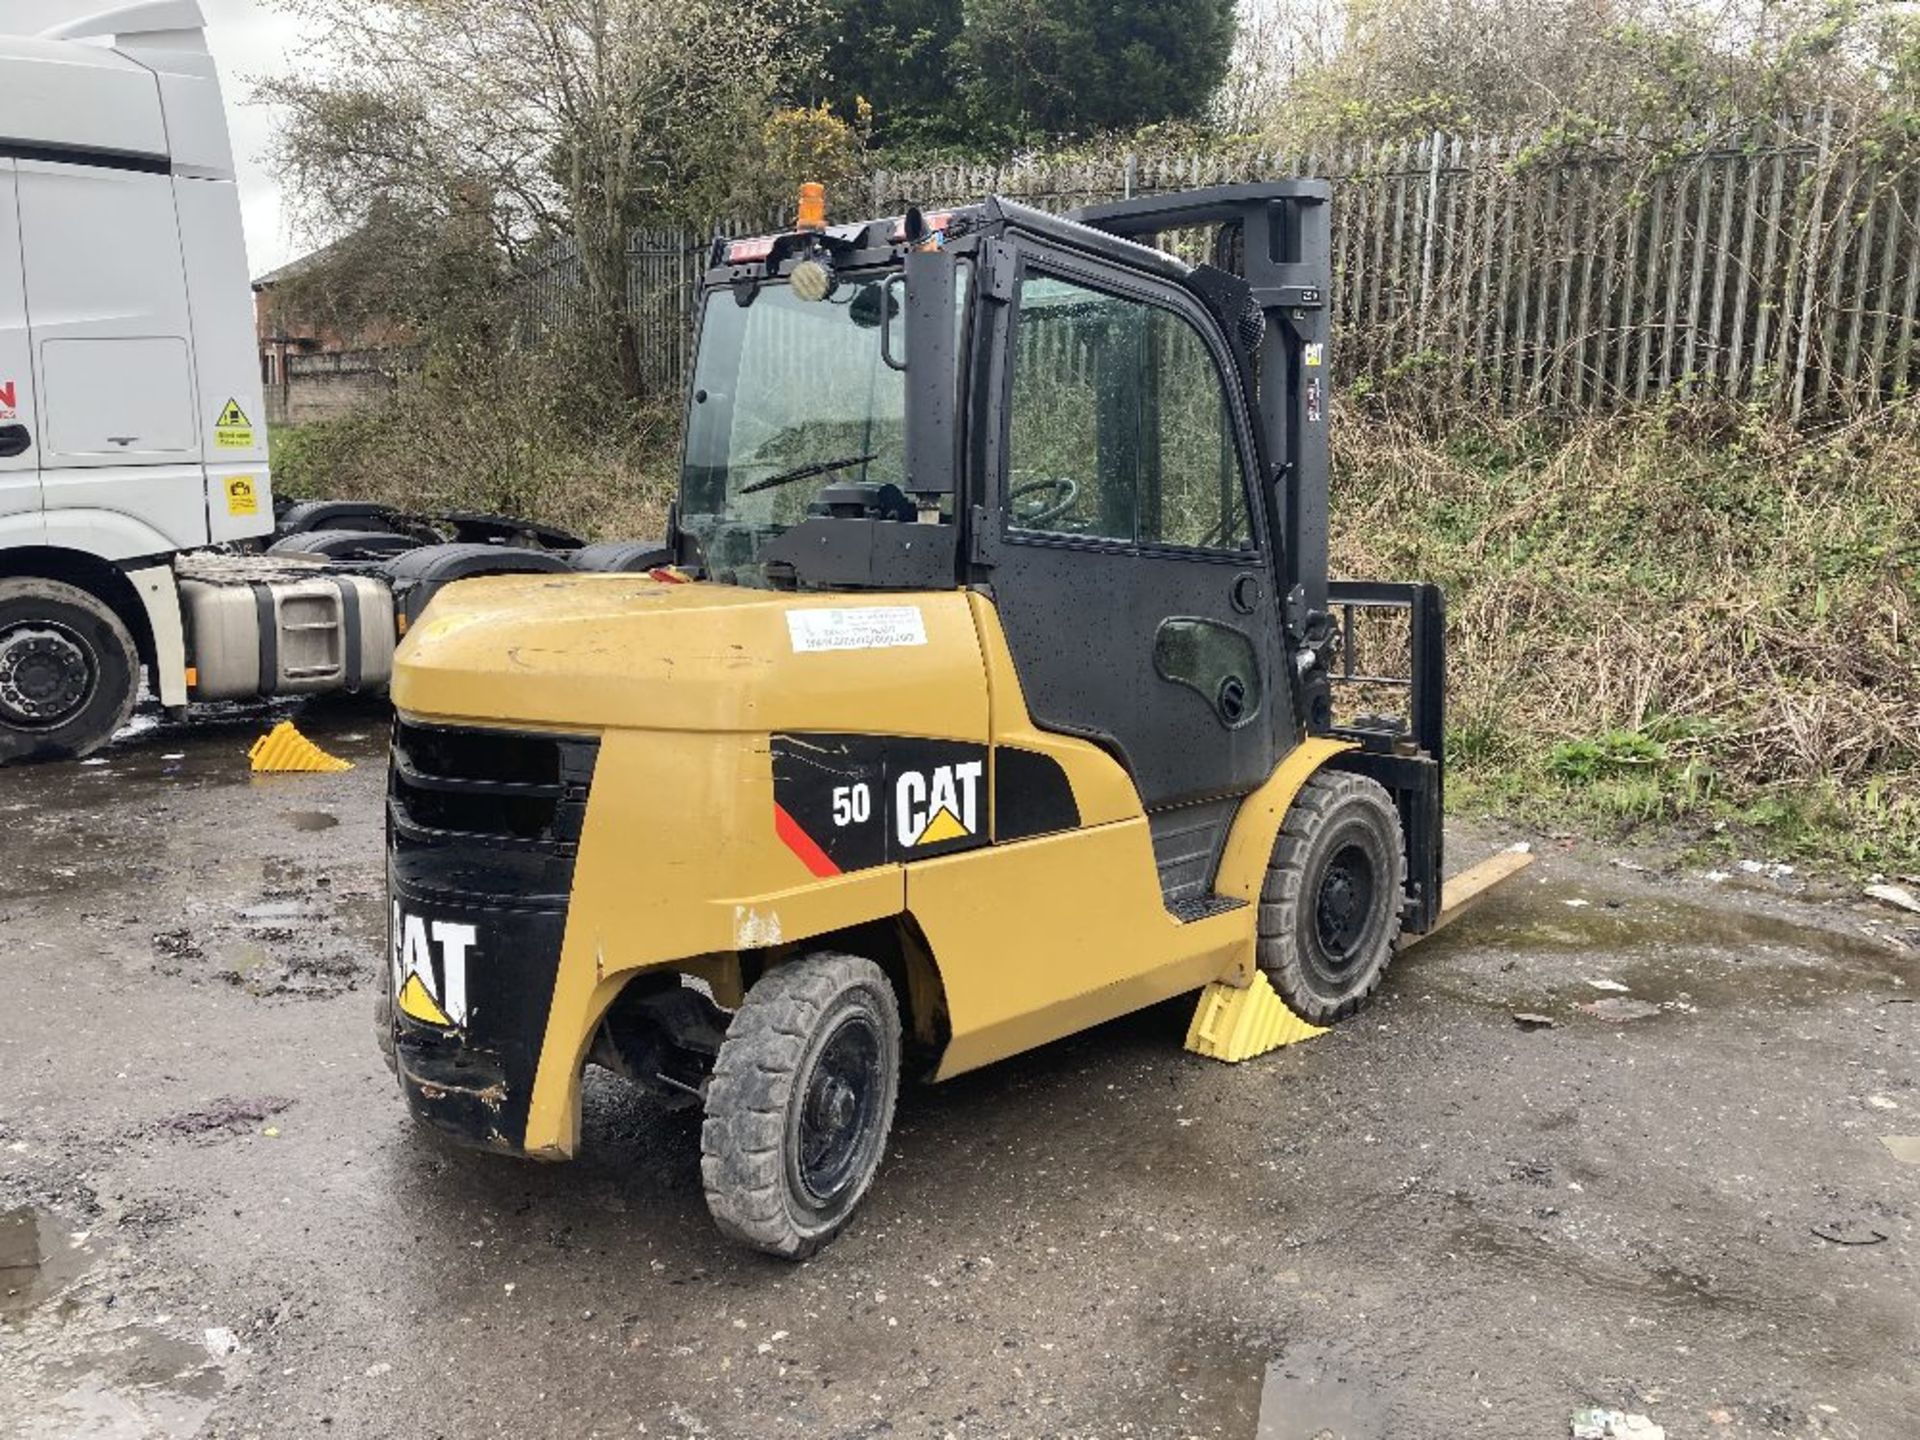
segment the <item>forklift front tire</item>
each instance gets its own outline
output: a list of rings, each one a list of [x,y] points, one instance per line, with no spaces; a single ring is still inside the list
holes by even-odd
[[[1270,862],[1260,901],[1257,960],[1283,1001],[1300,1018],[1317,1025],[1331,1025],[1362,1009],[1380,985],[1399,936],[1407,870],[1403,835],[1396,806],[1386,790],[1370,778],[1339,771],[1321,771],[1304,784],[1285,817]]]
[[[720,1229],[735,1240],[792,1260],[810,1256],[838,1233],[866,1193],[883,1155],[894,1112],[901,1069],[901,1026],[893,987],[877,964],[847,954],[819,953],[775,967],[749,989],[720,1049],[708,1089],[702,1137],[702,1173],[708,1206]]]

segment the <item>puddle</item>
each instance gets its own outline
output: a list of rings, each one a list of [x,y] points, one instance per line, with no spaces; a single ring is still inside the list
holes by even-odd
[[[1595,1018],[1639,1026],[1680,1021],[1700,1008],[1786,1009],[1816,1004],[1839,995],[1904,996],[1920,992],[1920,959],[1868,935],[1814,925],[1738,905],[1713,906],[1655,896],[1581,893],[1595,903],[1573,909],[1564,904],[1570,893],[1544,884],[1501,897],[1409,955],[1407,978],[1424,991],[1473,1004],[1547,1014],[1561,1021]],[[1614,982],[1624,990],[1607,1002],[1595,999],[1595,979]]]
[[[1283,1355],[1268,1363],[1260,1393],[1256,1440],[1388,1440],[1388,1422],[1385,1404],[1366,1383],[1356,1380],[1329,1348],[1308,1342],[1289,1346]]]
[[[268,900],[244,907],[238,913],[242,921],[259,924],[291,920],[308,920],[313,918],[313,912],[305,900],[296,898]]]
[[[17,1321],[59,1295],[83,1274],[93,1258],[84,1233],[75,1237],[50,1216],[30,1206],[0,1211],[0,1323]]]
[[[1685,900],[1643,895],[1598,895],[1590,905],[1571,909],[1565,900],[1587,896],[1541,884],[1492,901],[1452,929],[1423,944],[1418,954],[1437,954],[1464,948],[1554,952],[1671,953],[1693,951],[1791,951],[1833,960],[1882,962],[1899,953],[1892,945],[1863,935],[1807,924],[1736,904],[1710,906]]]
[[[20,1207],[0,1212],[0,1403],[0,1433],[23,1440],[188,1440],[203,1430],[228,1383],[206,1347],[139,1323],[107,1323],[105,1308],[85,1302],[74,1293],[95,1257],[86,1232],[72,1232],[43,1209]]]
[[[1245,1332],[1234,1322],[1211,1323],[1189,1317],[1186,1321],[1150,1321],[1143,1324],[1138,1353],[1163,1357],[1153,1373],[1140,1375],[1133,1384],[1114,1396],[1113,1429],[1128,1426],[1124,1433],[1155,1435],[1251,1437],[1258,1425],[1264,1364],[1275,1349],[1272,1337]],[[1109,1433],[1095,1424],[1087,1426],[1091,1433]]]
[[[1726,1277],[1717,1276],[1670,1263],[1642,1267],[1625,1257],[1612,1261],[1578,1252],[1530,1231],[1477,1218],[1455,1229],[1445,1248],[1473,1261],[1476,1275],[1492,1282],[1510,1279],[1517,1284],[1539,1284],[1545,1274],[1625,1299],[1650,1313],[1671,1315],[1768,1316],[1783,1322],[1796,1318],[1798,1301],[1783,1300]]]
[[[257,941],[245,940],[232,945],[220,947],[214,954],[216,968],[234,983],[251,984],[271,963],[265,946]]]

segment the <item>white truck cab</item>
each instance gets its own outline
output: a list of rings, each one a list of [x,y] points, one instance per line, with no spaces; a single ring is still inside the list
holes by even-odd
[[[551,528],[499,516],[403,517],[381,505],[316,501],[291,507],[276,526],[243,228],[220,89],[196,0],[145,0],[29,35],[0,35],[0,763],[82,756],[123,728],[144,685],[173,714],[191,702],[384,688],[398,635],[442,586],[476,574],[577,569],[644,569],[672,559],[655,541],[586,543]]]
[[[271,531],[266,436],[237,189],[218,81],[193,0],[157,0],[30,37],[0,37],[0,545],[71,547],[116,564]]]
[[[291,685],[258,667],[269,654],[251,631],[234,640],[232,614],[279,627],[284,594],[257,573],[241,591],[203,561],[192,573],[177,562],[183,552],[268,536],[274,528],[267,441],[240,209],[220,86],[195,0],[146,0],[29,35],[0,35],[0,761],[84,755],[125,724],[145,674],[163,705],[184,708],[191,693],[232,694],[233,656],[245,651],[248,694],[327,688],[350,668],[334,653]],[[359,597],[307,581],[305,637],[325,651]],[[204,684],[194,649],[196,597],[225,641]],[[371,627],[391,650],[392,612],[383,588],[368,580]]]

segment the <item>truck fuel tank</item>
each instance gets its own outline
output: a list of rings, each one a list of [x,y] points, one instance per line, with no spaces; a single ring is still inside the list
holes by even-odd
[[[396,637],[391,591],[382,579],[326,566],[279,563],[239,557],[198,557],[179,566],[179,586],[195,680],[191,696],[197,700],[231,700],[258,696],[384,689],[391,676]]]

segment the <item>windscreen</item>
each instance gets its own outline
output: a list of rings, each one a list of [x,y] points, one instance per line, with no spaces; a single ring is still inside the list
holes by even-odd
[[[906,506],[904,374],[886,362],[882,339],[896,362],[905,357],[904,291],[894,271],[840,279],[825,300],[802,301],[785,282],[761,284],[751,292],[712,291],[704,304],[690,405],[681,497],[680,527],[697,544],[710,579],[750,586],[767,585],[760,555],[767,543],[806,518],[827,486],[857,484],[870,487],[878,505]],[[966,285],[961,281],[955,322],[964,312]]]

